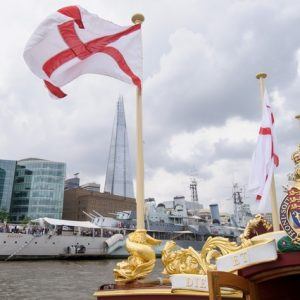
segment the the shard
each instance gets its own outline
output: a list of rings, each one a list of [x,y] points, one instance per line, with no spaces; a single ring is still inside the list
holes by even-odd
[[[108,163],[107,167],[104,191],[116,195],[127,197],[134,198],[133,186],[133,182],[130,163],[129,152],[128,140],[125,115],[123,99],[124,98],[120,97],[117,103],[117,108],[113,126],[113,128],[110,146]]]

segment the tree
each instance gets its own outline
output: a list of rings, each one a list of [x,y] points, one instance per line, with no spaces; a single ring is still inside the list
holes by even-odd
[[[21,220],[21,224],[25,225],[29,223],[31,220],[31,218],[27,216],[24,216]]]
[[[9,213],[8,212],[4,210],[0,210],[0,220],[1,222],[5,222],[9,221],[10,217]]]

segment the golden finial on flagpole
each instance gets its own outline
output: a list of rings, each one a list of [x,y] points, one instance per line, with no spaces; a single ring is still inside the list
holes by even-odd
[[[300,114],[298,115],[296,115],[295,118],[300,121]]]
[[[259,72],[261,73],[257,73],[256,76],[257,79],[261,79],[259,78],[265,79],[267,76],[267,74],[263,72]]]
[[[138,14],[134,14],[131,19],[134,24],[139,24],[143,23],[145,19],[143,15],[144,14],[136,13]]]

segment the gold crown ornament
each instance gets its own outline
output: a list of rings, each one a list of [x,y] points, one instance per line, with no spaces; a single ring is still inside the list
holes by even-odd
[[[291,157],[295,164],[298,165],[300,162],[300,145],[299,143],[298,148],[292,155],[292,157]]]

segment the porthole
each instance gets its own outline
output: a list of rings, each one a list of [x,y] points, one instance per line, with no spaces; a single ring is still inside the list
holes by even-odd
[[[15,241],[15,244],[17,244],[17,241]]]
[[[3,241],[4,244],[6,244],[6,241]]]
[[[90,243],[87,244],[90,245]]]
[[[55,243],[56,242],[51,243],[54,245]]]
[[[37,242],[34,243],[37,244]]]

